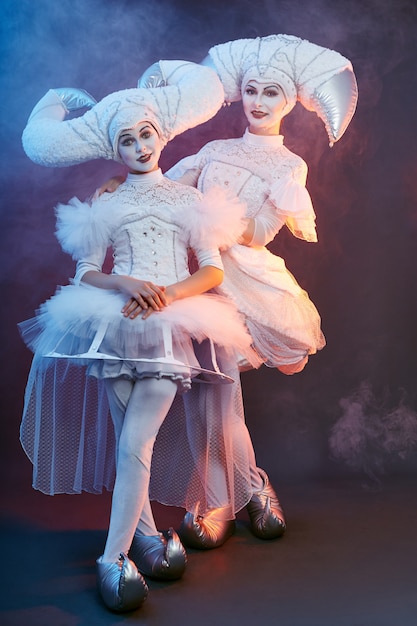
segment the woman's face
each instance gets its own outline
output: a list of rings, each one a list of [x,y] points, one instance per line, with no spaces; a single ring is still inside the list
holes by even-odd
[[[249,129],[252,134],[263,135],[279,134],[281,121],[283,116],[283,110],[287,103],[284,93],[280,87],[273,83],[261,83],[255,80],[250,80],[247,84],[242,95],[242,100],[244,112],[249,124]]]
[[[135,128],[123,131],[118,140],[118,152],[123,161],[132,173],[139,174],[148,173],[157,169],[162,149],[162,146],[159,135],[153,126],[146,121],[137,125]]]

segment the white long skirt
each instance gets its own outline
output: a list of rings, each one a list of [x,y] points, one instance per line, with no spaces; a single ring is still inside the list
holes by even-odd
[[[120,294],[90,287],[71,285],[63,288],[41,307],[36,317],[19,325],[23,338],[35,353],[26,389],[21,431],[22,446],[33,464],[33,487],[47,494],[91,492],[100,493],[103,488],[112,490],[115,474],[115,437],[103,381],[107,377],[170,377],[178,382],[179,392],[156,439],[152,463],[150,497],[164,504],[182,507],[202,515],[210,508],[229,505],[232,516],[248,502],[252,494],[250,471],[255,465],[253,449],[245,424],[236,355],[245,355],[257,368],[260,364],[251,348],[251,338],[234,306],[218,296],[206,295],[179,301],[144,320],[139,317],[134,320],[123,318],[120,312],[124,302]]]

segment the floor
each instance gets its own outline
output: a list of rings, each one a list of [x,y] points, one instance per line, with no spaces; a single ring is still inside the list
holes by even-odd
[[[415,479],[404,477],[388,480],[374,489],[353,478],[330,479],[280,485],[279,493],[287,514],[288,530],[283,538],[273,541],[261,541],[250,533],[245,510],[239,514],[236,533],[222,548],[209,551],[189,550],[187,570],[182,580],[169,583],[149,582],[150,593],[147,601],[138,611],[119,615],[106,610],[96,592],[94,563],[104,544],[110,495],[55,496],[51,498],[33,491],[4,495],[1,528],[2,561],[0,625],[5,626],[112,626],[124,624],[163,626],[239,626],[267,624],[285,626],[417,626],[417,512]],[[160,530],[179,526],[182,510],[155,506],[155,514]]]

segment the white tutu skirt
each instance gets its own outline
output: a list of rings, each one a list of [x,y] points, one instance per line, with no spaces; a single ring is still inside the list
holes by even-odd
[[[251,338],[234,306],[216,295],[205,295],[176,302],[145,320],[123,318],[120,312],[125,300],[116,293],[88,287],[71,285],[63,288],[41,307],[36,317],[19,325],[23,338],[35,353],[28,379],[20,434],[22,446],[33,464],[33,487],[47,494],[91,492],[100,493],[103,488],[111,490],[114,482],[116,441],[103,379],[109,376],[126,376],[134,379],[169,376],[178,382],[179,390],[187,392],[178,394],[159,432],[154,449],[151,474],[150,497],[164,504],[181,507],[202,515],[210,508],[230,506],[231,517],[248,502],[252,494],[250,468],[256,466],[252,445],[245,424],[236,353],[244,353],[257,367],[251,346]]]
[[[61,287],[54,296],[41,306],[36,317],[19,324],[23,340],[37,356],[77,360],[81,364],[89,364],[89,374],[99,377],[112,377],[129,374],[132,378],[161,373],[186,378],[198,376],[206,380],[217,378],[216,382],[228,381],[216,365],[215,346],[221,346],[231,357],[241,353],[257,368],[260,363],[251,346],[251,338],[239,314],[233,305],[224,298],[214,294],[206,294],[175,301],[163,310],[153,313],[145,321],[140,315],[134,319],[124,317],[121,312],[127,297],[115,291],[105,290],[82,284]],[[209,339],[212,348],[208,367],[206,351],[203,351],[205,363],[199,362],[195,346]]]
[[[235,303],[238,310],[244,315],[246,324],[251,334],[254,347],[266,365],[272,367],[293,364],[325,347],[325,339],[321,329],[321,321],[318,311],[306,292],[298,284],[286,267],[283,259],[271,253],[268,249],[236,245],[221,254],[225,272],[223,282],[217,291]]]

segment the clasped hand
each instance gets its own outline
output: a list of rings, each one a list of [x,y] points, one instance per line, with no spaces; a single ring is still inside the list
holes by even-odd
[[[129,296],[129,299],[122,309],[122,314],[126,317],[133,319],[142,313],[142,318],[147,319],[154,311],[159,311],[169,304],[165,292],[166,287],[157,285],[149,281],[145,281],[126,276],[119,276],[119,290],[123,293]]]

